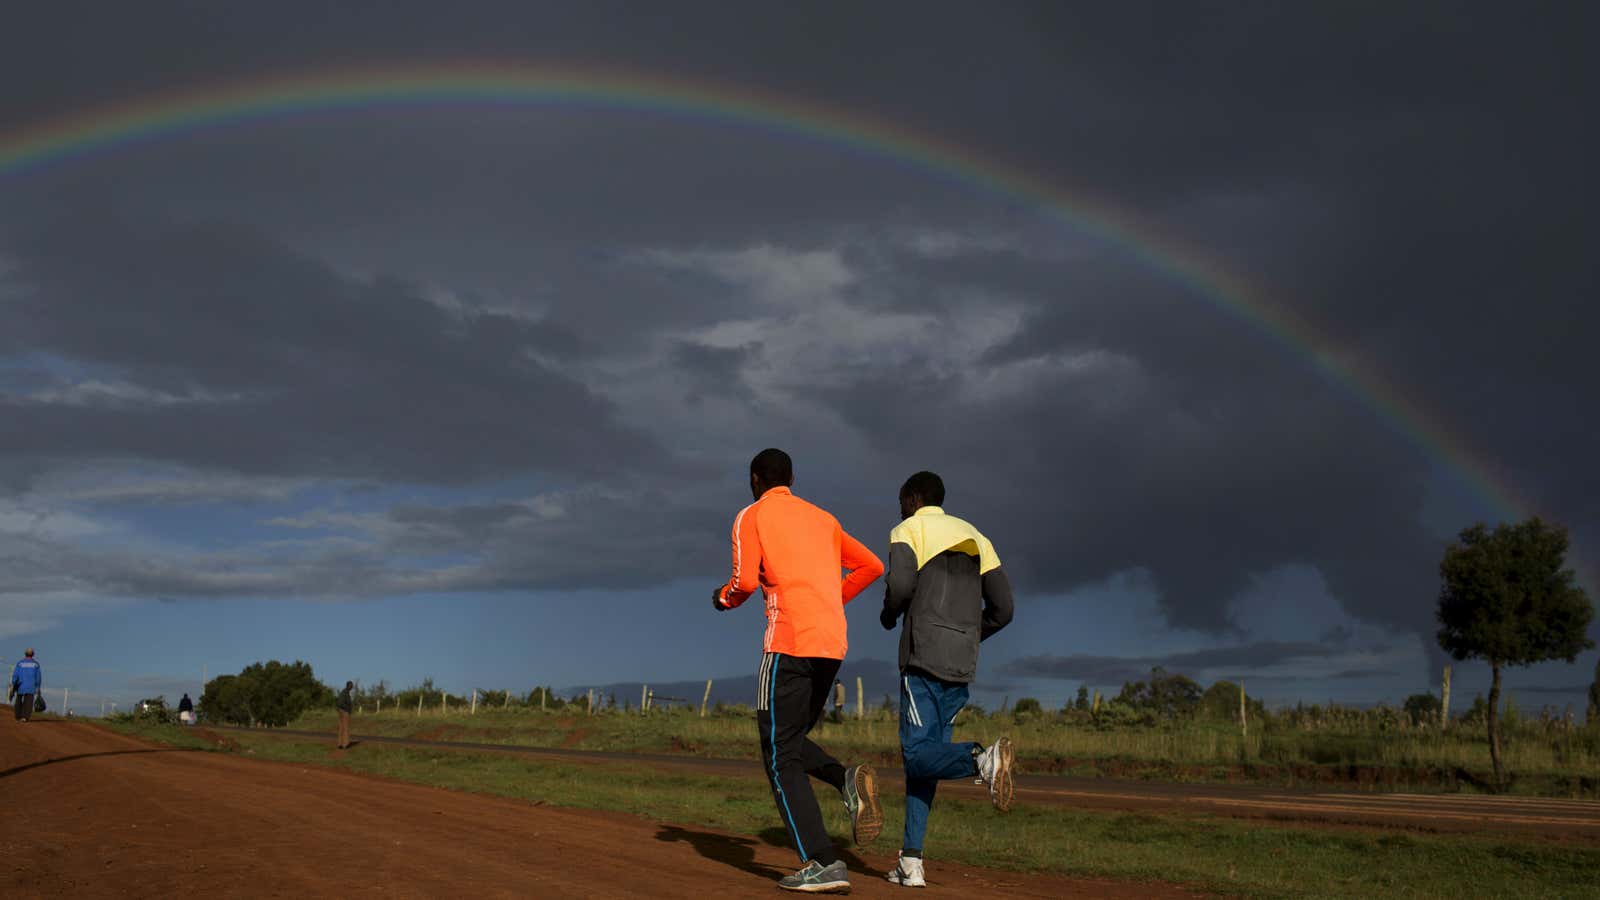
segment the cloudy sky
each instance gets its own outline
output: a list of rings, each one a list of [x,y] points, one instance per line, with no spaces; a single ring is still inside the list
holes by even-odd
[[[1538,512],[1571,528],[1574,563],[1600,562],[1600,438],[1589,357],[1596,339],[1595,72],[1584,9],[1421,4],[694,4],[387,4],[48,4],[13,13],[0,41],[0,174],[0,660],[38,646],[51,685],[124,701],[267,658],[306,658],[327,679],[436,680],[453,689],[745,675],[755,667],[762,625],[757,607],[718,617],[704,600],[723,570],[750,455],[773,444],[795,455],[798,493],[826,506],[870,545],[884,549],[900,481],[922,467],[946,476],[950,508],[991,535],[1019,590],[1017,625],[985,647],[981,699],[1032,694],[1050,703],[1166,665],[1202,680],[1240,677],[1271,701],[1395,701],[1436,682],[1433,612],[1441,547],[1465,524]],[[448,71],[486,67],[625,73],[633,100],[595,90],[563,101],[515,91],[296,106],[21,157],[24,140],[74,116],[92,125],[174,95],[343,71]],[[1512,673],[1523,706],[1574,701],[1596,660]],[[850,608],[853,659],[893,659],[874,587]],[[1283,340],[1251,319],[1250,303],[1304,322],[1308,340]],[[1008,195],[950,162],[957,157],[1036,188]],[[691,82],[704,102],[667,107],[637,98]],[[709,115],[712,99],[768,97],[742,116]],[[863,128],[904,135],[898,147],[867,147]],[[1479,690],[1487,676],[1467,665],[1457,683]]]

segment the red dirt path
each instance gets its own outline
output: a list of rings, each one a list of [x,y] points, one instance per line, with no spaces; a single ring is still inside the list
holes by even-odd
[[[44,719],[21,725],[0,718],[0,848],[0,894],[6,897],[303,896],[336,897],[634,897],[779,896],[772,881],[795,865],[790,852],[749,837],[607,813],[564,809],[386,781],[324,769],[155,747],[84,724]],[[967,896],[1155,898],[1195,896],[1175,886],[1020,874],[942,864],[931,868],[932,885],[917,897]],[[855,897],[904,896],[881,879],[891,858],[848,855]]]

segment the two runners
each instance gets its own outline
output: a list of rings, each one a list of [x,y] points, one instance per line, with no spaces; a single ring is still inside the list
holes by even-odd
[[[844,606],[885,571],[882,562],[825,511],[792,495],[793,463],[784,451],[768,448],[751,460],[750,483],[755,502],[736,515],[732,530],[732,577],[713,591],[713,606],[720,612],[739,606],[760,588],[768,621],[758,682],[757,720],[763,758],[778,810],[804,866],[778,882],[781,889],[808,892],[848,892],[848,874],[827,833],[808,778],[817,777],[842,793],[857,845],[875,840],[883,824],[874,770],[866,763],[847,769],[807,737],[820,718],[847,648]],[[1011,590],[990,542],[970,524],[942,513],[943,485],[936,474],[920,471],[900,491],[903,522],[891,533],[890,573],[880,622],[890,630],[905,616],[899,659],[902,681],[900,737],[906,770],[906,831],[899,862],[889,881],[911,887],[925,885],[920,851],[937,780],[977,776],[985,779],[997,809],[1010,808],[1012,747],[1007,737],[988,747],[950,742],[954,718],[966,701],[968,686],[976,670],[978,644],[1012,620]]]

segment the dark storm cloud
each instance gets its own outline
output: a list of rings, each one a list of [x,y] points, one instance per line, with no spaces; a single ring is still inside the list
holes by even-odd
[[[1284,348],[1118,248],[903,164],[750,128],[612,111],[446,109],[328,117],[191,136],[0,183],[0,279],[27,294],[0,293],[0,355],[48,352],[72,361],[72,376],[2,380],[0,490],[16,490],[49,460],[132,456],[250,473],[445,482],[533,473],[594,484],[714,433],[717,443],[693,456],[734,476],[686,475],[636,522],[633,503],[599,492],[583,504],[459,503],[396,508],[361,523],[362,546],[305,550],[290,589],[369,582],[406,590],[371,547],[450,548],[470,561],[428,583],[472,589],[578,583],[590,572],[635,585],[713,565],[728,516],[749,451],[775,441],[795,450],[804,484],[856,530],[878,527],[904,475],[925,465],[947,475],[954,507],[990,532],[1027,595],[1062,591],[1134,569],[1150,572],[1171,622],[1216,631],[1231,628],[1230,601],[1257,576],[1285,564],[1314,565],[1348,612],[1431,639],[1438,541],[1420,522],[1438,464],[1313,366],[1307,348]],[[1515,12],[1499,6],[1041,5],[964,5],[673,5],[670,27],[632,4],[544,9],[518,4],[319,9],[313,29],[295,12],[194,7],[105,9],[93,30],[52,6],[0,38],[0,127],[149,90],[303,67],[477,58],[609,62],[776,91],[928,131],[1125,210],[1312,322],[1327,353],[1361,359],[1574,532],[1577,554],[1600,552],[1600,431],[1591,424],[1600,257],[1591,194],[1596,77],[1588,7]],[[650,259],[764,247],[836,251],[856,280],[817,292],[839,302],[836,314],[803,320],[803,302],[778,310],[757,284]],[[325,263],[397,274],[462,293],[472,314],[425,301],[421,287],[336,274]],[[221,219],[265,231],[89,226],[110,209],[137,223]],[[186,585],[165,573],[103,575],[143,591],[228,592],[224,583]],[[602,536],[617,532],[644,542],[639,554],[617,562]],[[627,396],[658,381],[685,406]],[[970,243],[897,241],[900,233],[974,237]],[[707,331],[741,321],[756,324],[719,344]]]
[[[1025,582],[1035,591],[1062,590],[1142,566],[1152,573],[1173,622],[1208,629],[1227,624],[1229,603],[1255,576],[1293,559],[1314,560],[1346,607],[1361,617],[1422,630],[1429,624],[1430,543],[1418,526],[1423,461],[1337,387],[1322,381],[1236,323],[1223,320],[1177,288],[1116,262],[1107,267],[1080,261],[1047,292],[1040,286],[1017,336],[988,350],[980,367],[952,372],[939,358],[913,359],[898,369],[878,367],[833,392],[834,403],[888,458],[914,453],[946,474],[963,508],[1002,536]],[[983,389],[984,379],[1008,368],[1022,372],[1025,386],[1004,392]],[[939,397],[937,416],[906,400],[906,384],[918,395]]]
[[[0,351],[54,354],[95,374],[90,385],[115,384],[73,399],[35,394],[0,396],[0,452],[10,459],[127,457],[264,473],[457,482],[529,471],[592,473],[663,455],[648,438],[615,422],[609,405],[582,384],[534,358],[558,339],[538,323],[487,313],[456,313],[424,300],[403,283],[354,281],[246,230],[226,227],[151,233],[78,221],[8,248],[15,263],[4,284],[17,297],[7,305]],[[82,265],[83,246],[93,246],[94,266]]]
[[[1244,670],[1267,668],[1294,662],[1323,659],[1348,655],[1349,648],[1309,642],[1262,641],[1241,645],[1142,657],[1115,657],[1077,654],[1060,656],[1046,655],[1024,657],[1000,667],[1003,674],[1017,677],[1074,680],[1098,684],[1111,684],[1147,678],[1153,668],[1160,667],[1171,673],[1191,675],[1224,667],[1237,667]]]

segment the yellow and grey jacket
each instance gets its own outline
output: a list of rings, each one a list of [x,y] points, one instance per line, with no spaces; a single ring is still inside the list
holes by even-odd
[[[1014,615],[1011,586],[991,543],[974,526],[935,507],[925,506],[892,530],[882,625],[892,630],[901,614],[905,617],[899,648],[899,666],[902,672],[913,669],[949,682],[970,683],[976,675],[979,643],[1007,625]]]

